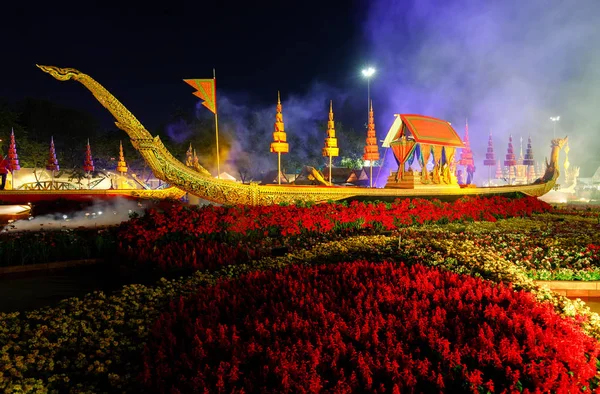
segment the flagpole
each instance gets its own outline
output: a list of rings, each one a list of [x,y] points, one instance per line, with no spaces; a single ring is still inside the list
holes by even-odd
[[[218,135],[219,137],[218,126],[218,121],[216,93],[216,73],[214,67],[213,69],[213,74],[214,84],[215,94],[214,92],[215,101],[214,106],[215,104],[215,119],[216,141],[216,146],[217,168],[217,178],[220,179],[220,161],[219,144],[219,140]]]

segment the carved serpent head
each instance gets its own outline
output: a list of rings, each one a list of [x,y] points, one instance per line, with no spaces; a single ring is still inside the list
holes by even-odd
[[[39,68],[45,72],[50,74],[56,79],[61,81],[65,81],[71,79],[77,80],[81,74],[78,70],[71,68],[62,68],[54,66],[36,65]]]
[[[552,140],[552,144],[553,148],[555,146],[559,148],[560,149],[562,149],[564,145],[568,142],[568,136],[564,136],[566,137],[563,139],[557,138]]]

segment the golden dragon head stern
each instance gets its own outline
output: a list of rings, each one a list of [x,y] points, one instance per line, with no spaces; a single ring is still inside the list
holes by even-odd
[[[41,65],[35,64],[38,68],[54,77],[56,79],[62,81],[66,81],[72,79],[77,80],[82,73],[74,68],[62,68],[54,66]]]
[[[551,144],[552,147],[556,146],[557,147],[561,150],[568,141],[568,136],[563,137],[565,138],[558,138],[552,139]]]

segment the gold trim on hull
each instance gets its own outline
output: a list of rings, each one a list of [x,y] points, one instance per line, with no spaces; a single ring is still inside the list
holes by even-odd
[[[6,190],[0,191],[0,201],[21,201],[26,202],[42,200],[48,200],[64,198],[67,199],[74,199],[99,198],[124,197],[140,199],[181,199],[187,192],[173,186],[162,189],[98,189],[66,190]]]
[[[246,185],[213,178],[207,170],[200,166],[195,171],[174,157],[166,148],[158,136],[154,138],[128,109],[101,85],[89,76],[71,68],[60,68],[53,66],[37,66],[61,82],[72,79],[84,85],[95,97],[116,119],[116,126],[127,133],[133,145],[140,153],[157,178],[165,182],[206,200],[223,204],[267,205],[283,203],[335,201],[356,198],[375,200],[385,198],[462,196],[467,195],[490,195],[520,193],[532,196],[542,196],[553,188],[558,175],[558,152],[566,140],[558,139],[552,140],[552,156],[546,172],[540,183],[520,186],[506,186],[482,188],[446,188],[438,186],[425,187],[416,189],[396,189],[392,188],[380,189],[357,187],[311,186],[276,186],[252,184]]]

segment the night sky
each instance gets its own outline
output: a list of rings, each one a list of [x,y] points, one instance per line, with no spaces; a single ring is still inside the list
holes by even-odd
[[[181,80],[185,78],[210,78],[214,67],[217,73],[218,94],[232,95],[259,105],[274,104],[277,90],[281,90],[284,98],[288,92],[303,94],[315,80],[352,89],[364,89],[364,82],[357,76],[363,61],[361,21],[366,11],[358,0],[337,2],[308,0],[300,2],[291,1],[235,2],[174,1],[153,3],[102,2],[102,5],[56,6],[50,4],[10,6],[10,13],[5,8],[0,29],[3,43],[1,65],[0,97],[14,100],[28,96],[45,99],[92,112],[107,124],[112,119],[84,88],[75,83],[60,83],[36,68],[35,63],[77,68],[90,75],[111,91],[146,125],[152,127],[165,120],[176,107],[193,110],[196,100],[189,86]]]
[[[241,119],[247,114],[260,113],[265,135],[271,130],[277,90],[281,90],[286,128],[304,138],[303,144],[293,149],[320,149],[307,143],[309,136],[322,140],[324,131],[314,124],[326,119],[327,101],[333,98],[337,121],[363,132],[366,119],[366,84],[359,71],[369,63],[378,69],[371,83],[378,137],[383,138],[397,113],[417,113],[449,120],[462,137],[467,117],[475,160],[482,161],[490,131],[493,135],[497,158],[503,159],[510,134],[516,142],[532,137],[536,160],[542,162],[549,153],[554,124],[548,119],[560,115],[556,136],[569,135],[571,166],[581,166],[581,176],[588,177],[600,166],[600,116],[600,50],[600,0],[526,0],[383,0],[319,1],[310,0],[270,2],[163,2],[157,7],[152,3],[104,2],[93,5],[65,1],[54,7],[46,3],[3,6],[0,32],[3,42],[0,63],[0,97],[16,100],[30,95],[92,112],[107,127],[113,119],[80,84],[58,82],[35,67],[35,63],[77,68],[103,84],[153,132],[177,110],[194,111],[199,102],[183,78],[211,78],[213,66],[217,73],[217,92],[223,112]],[[250,126],[237,122],[236,136],[241,152],[256,141],[244,141],[244,134]],[[480,163],[475,179],[480,182],[487,171]],[[181,139],[190,134],[178,132]]]

